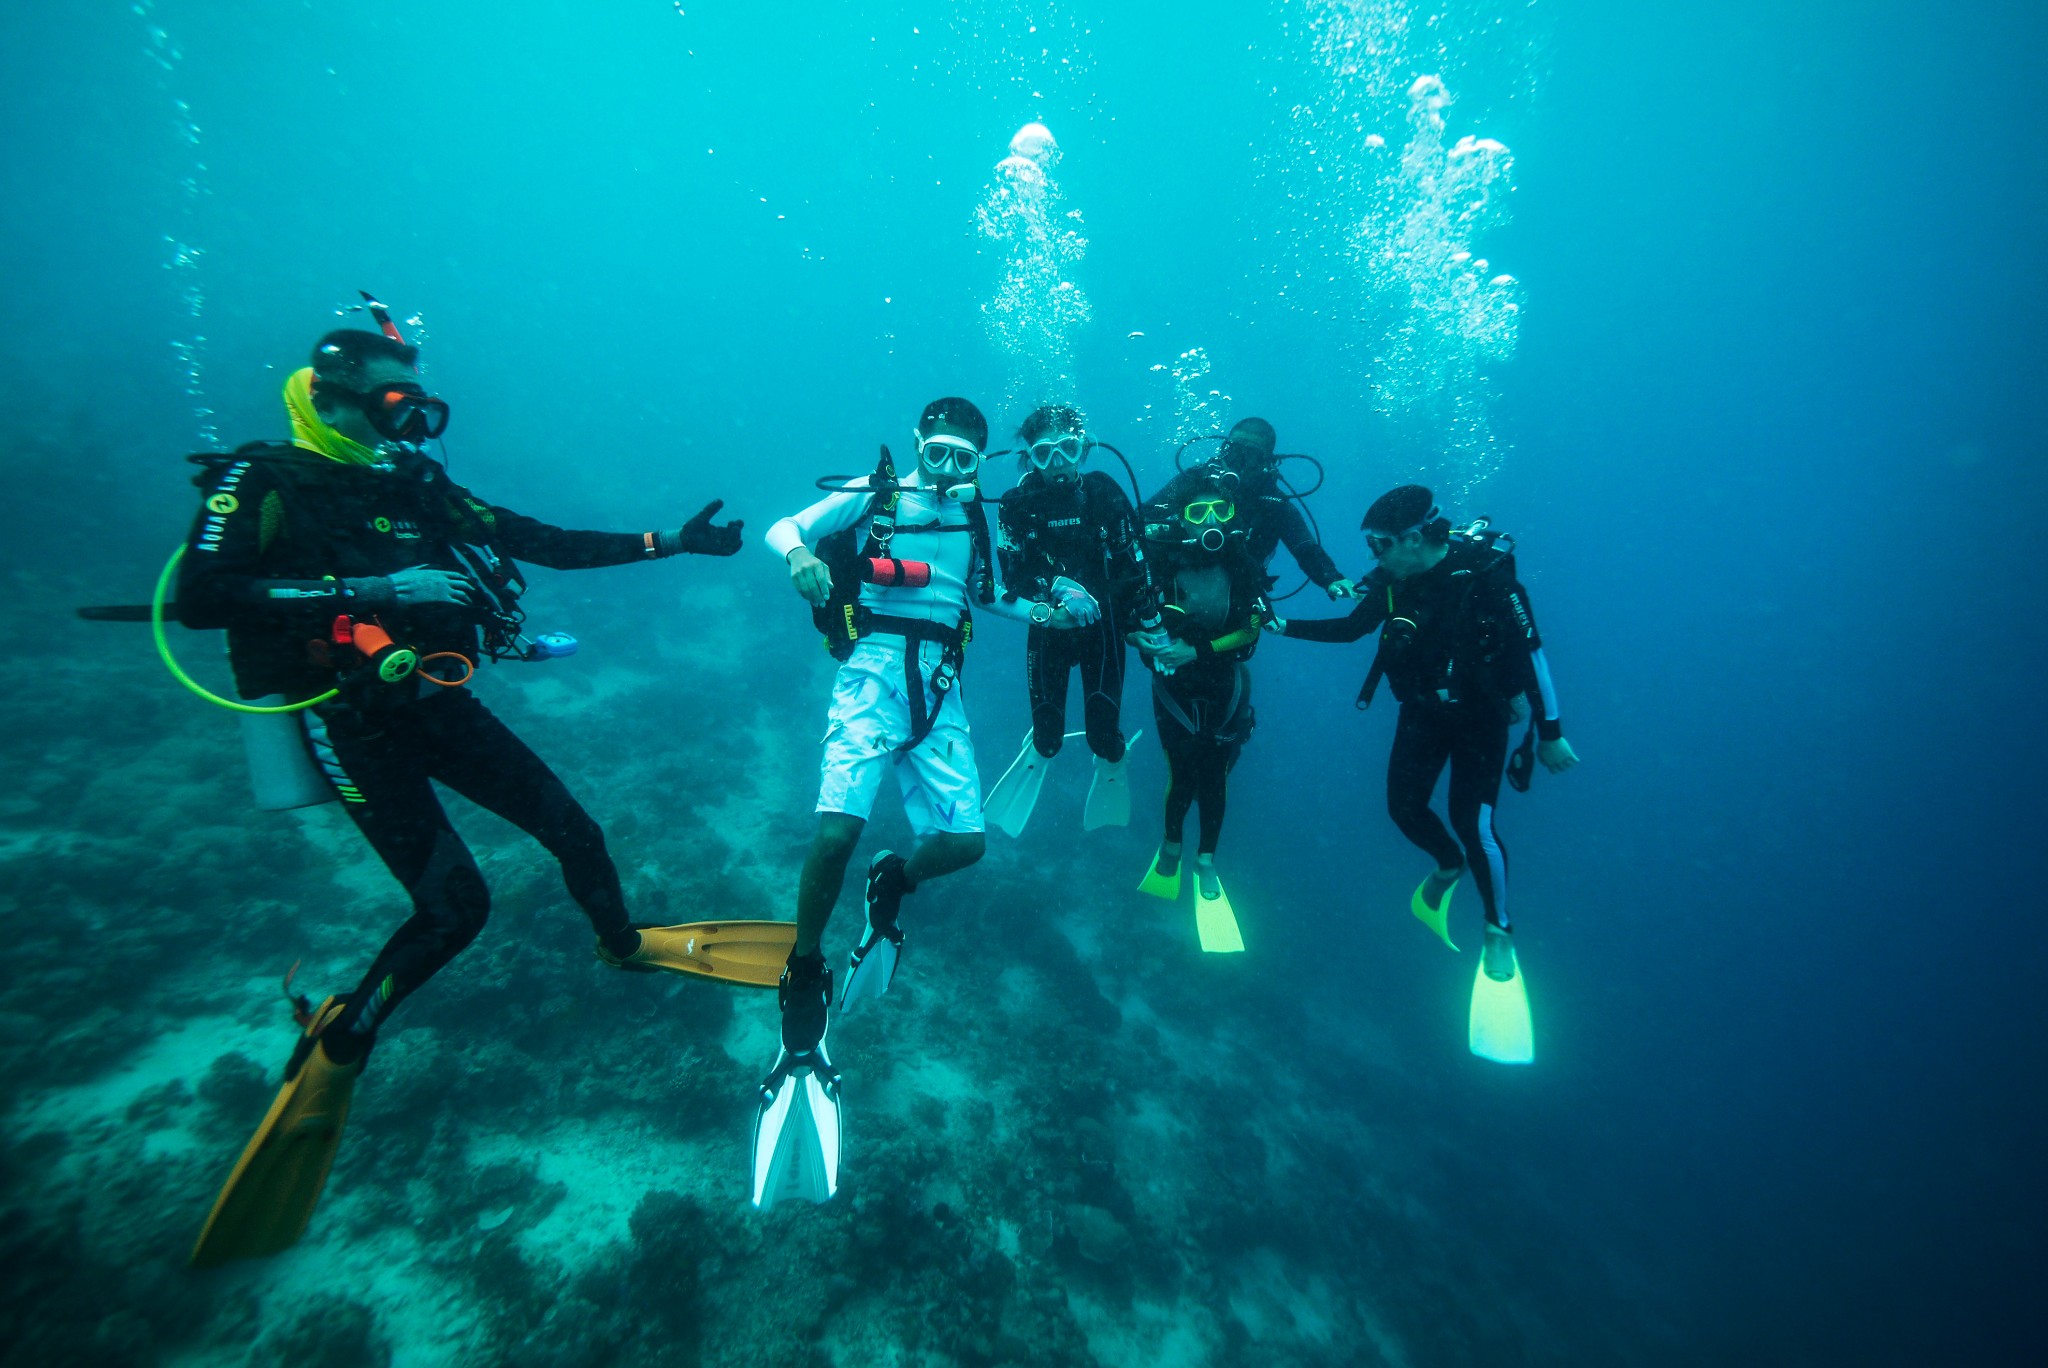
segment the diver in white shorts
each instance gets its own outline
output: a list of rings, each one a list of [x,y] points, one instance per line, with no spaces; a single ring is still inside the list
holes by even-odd
[[[975,864],[985,850],[980,788],[959,676],[973,602],[1001,616],[1063,629],[1081,625],[1056,605],[1026,602],[999,591],[977,476],[987,435],[984,415],[965,398],[943,398],[928,404],[915,429],[918,467],[899,481],[885,450],[874,476],[841,482],[826,498],[770,527],[765,540],[788,564],[793,588],[808,601],[842,663],[835,677],[817,806],[818,826],[798,887],[797,936],[780,984],[783,1053],[763,1086],[755,1149],[755,1203],[766,1206],[790,1186],[819,1201],[837,1184],[837,1075],[822,1051],[833,985],[819,944],[877,794],[893,769],[917,843],[908,857],[884,850],[872,857],[866,881],[867,927],[849,962],[841,1008],[887,992],[904,939],[896,921],[901,899],[927,881]],[[822,1153],[779,1133],[808,1108]],[[805,1106],[791,1106],[800,1087]]]

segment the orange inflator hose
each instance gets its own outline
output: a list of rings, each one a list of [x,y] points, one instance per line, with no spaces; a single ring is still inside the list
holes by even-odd
[[[444,651],[430,654],[420,659],[418,672],[421,677],[438,686],[452,688],[464,685],[473,677],[475,665],[469,658],[457,652]],[[444,658],[450,658],[461,661],[465,672],[458,678],[450,680],[439,677],[426,668],[429,663]]]

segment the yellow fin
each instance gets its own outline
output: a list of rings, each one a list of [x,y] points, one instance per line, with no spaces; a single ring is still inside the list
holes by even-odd
[[[640,928],[641,946],[624,967],[646,966],[687,975],[709,977],[737,985],[776,988],[795,941],[796,923],[757,920],[695,923],[672,926]]]
[[[316,1043],[294,1076],[283,1085],[220,1192],[189,1259],[192,1268],[211,1268],[239,1258],[260,1258],[280,1253],[297,1242],[310,1222],[340,1143],[355,1082],[362,1070],[361,1061],[345,1067],[335,1065]],[[316,1035],[341,1014],[341,999],[329,997],[306,1030]]]

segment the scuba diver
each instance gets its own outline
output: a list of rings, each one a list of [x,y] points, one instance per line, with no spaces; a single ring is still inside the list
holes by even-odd
[[[901,900],[924,884],[978,862],[985,844],[980,787],[960,677],[972,626],[969,600],[1004,616],[1062,630],[1080,625],[1063,604],[1033,604],[999,592],[987,518],[977,479],[989,430],[981,411],[966,399],[951,397],[929,403],[914,428],[917,468],[899,480],[886,446],[873,476],[821,479],[827,497],[773,525],[764,540],[788,565],[792,587],[808,602],[839,666],[834,682],[816,808],[818,823],[798,886],[796,935],[779,987],[782,1051],[760,1090],[753,1151],[753,1203],[763,1208],[788,1195],[823,1202],[835,1192],[839,1159],[838,1075],[824,1048],[833,985],[820,942],[884,778],[893,769],[917,846],[907,857],[884,849],[872,857],[866,875],[867,925],[849,960],[841,1010],[888,991],[904,944],[898,921]]]
[[[1578,761],[1563,733],[1554,687],[1527,592],[1518,581],[1512,538],[1491,529],[1484,519],[1455,530],[1424,486],[1405,484],[1372,503],[1362,525],[1376,562],[1351,613],[1343,618],[1274,620],[1268,628],[1302,641],[1351,642],[1379,629],[1378,651],[1357,701],[1366,708],[1384,678],[1400,706],[1387,777],[1388,811],[1404,836],[1435,859],[1437,867],[1412,894],[1410,910],[1455,951],[1447,923],[1452,892],[1468,870],[1474,874],[1485,915],[1485,940],[1472,1003],[1469,1040],[1474,1053],[1503,1062],[1530,1062],[1533,1038],[1507,907],[1507,858],[1493,820],[1503,769],[1517,790],[1527,789],[1536,759],[1555,775]],[[1430,808],[1431,795],[1448,763],[1450,830]],[[1526,697],[1534,718],[1511,759],[1508,735]]]
[[[1018,430],[1025,472],[1019,485],[1001,499],[996,546],[1005,586],[1035,600],[1024,657],[1032,726],[1019,754],[983,804],[986,822],[1019,837],[1036,804],[1046,772],[1065,740],[1068,681],[1077,667],[1081,674],[1085,733],[1096,767],[1083,812],[1083,829],[1128,825],[1130,813],[1126,745],[1120,726],[1127,632],[1137,631],[1152,650],[1166,647],[1132,502],[1111,475],[1081,468],[1095,442],[1086,433],[1084,417],[1070,405],[1048,404],[1031,411]],[[1041,622],[1055,606],[1064,607],[1079,629],[1059,632]]]
[[[1187,496],[1170,523],[1148,522],[1146,529],[1155,583],[1162,598],[1168,647],[1146,653],[1153,672],[1154,717],[1169,766],[1162,844],[1139,887],[1141,892],[1177,901],[1181,890],[1184,823],[1190,807],[1199,804],[1198,844],[1194,865],[1198,937],[1204,952],[1232,952],[1244,949],[1232,907],[1213,864],[1225,815],[1226,781],[1255,725],[1248,665],[1268,610],[1262,596],[1266,575],[1227,482],[1213,475],[1204,481],[1177,481]]]
[[[656,955],[632,925],[601,830],[549,767],[464,687],[482,656],[524,655],[533,645],[518,633],[519,560],[570,570],[692,554],[731,556],[741,547],[741,522],[715,525],[716,500],[679,528],[641,533],[566,531],[482,500],[453,482],[421,445],[447,426],[449,406],[420,385],[415,351],[375,306],[384,333],[342,329],[325,335],[283,389],[294,440],[199,456],[202,506],[177,557],[177,617],[189,628],[225,628],[237,689],[245,700],[279,694],[299,702],[266,708],[213,699],[242,713],[283,713],[302,724],[297,740],[411,900],[412,915],[392,934],[353,990],[314,1007],[296,999],[301,1035],[289,1058],[283,1088],[223,1189],[191,1258],[198,1267],[275,1253],[295,1242],[310,1219],[339,1141],[352,1089],[389,1014],[471,942],[485,925],[491,899],[477,863],[433,791],[436,780],[529,833],[559,860],[567,887],[596,930],[600,957],[621,968],[655,968]]]
[[[1264,575],[1277,546],[1284,542],[1304,574],[1334,599],[1356,597],[1353,581],[1343,577],[1304,517],[1305,503],[1280,477],[1276,430],[1263,418],[1247,417],[1232,426],[1216,457],[1179,471],[1146,508],[1145,523],[1171,525],[1198,488],[1219,483],[1243,522],[1245,553]],[[1268,575],[1259,588],[1268,592],[1276,581]]]

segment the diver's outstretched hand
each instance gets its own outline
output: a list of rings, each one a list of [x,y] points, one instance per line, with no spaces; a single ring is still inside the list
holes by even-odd
[[[1331,600],[1356,599],[1359,595],[1354,581],[1346,578],[1337,580],[1326,587],[1326,592]]]
[[[1555,740],[1543,740],[1538,743],[1537,757],[1549,773],[1560,774],[1579,763],[1579,758],[1567,740],[1561,736]]]
[[[1262,627],[1264,631],[1278,635],[1286,635],[1287,619],[1275,616],[1265,618],[1262,622]]]
[[[725,524],[714,524],[711,519],[723,506],[723,500],[713,500],[678,530],[655,534],[661,555],[690,554],[730,556],[741,550],[743,520],[734,520]]]

